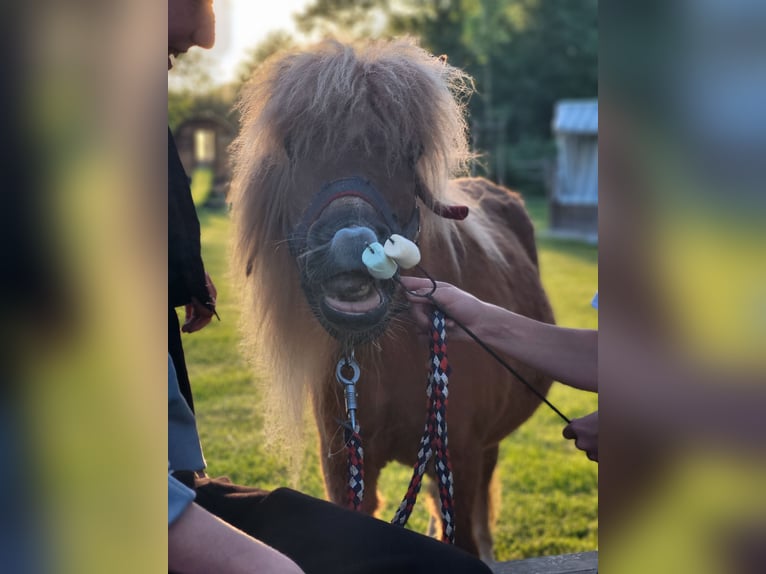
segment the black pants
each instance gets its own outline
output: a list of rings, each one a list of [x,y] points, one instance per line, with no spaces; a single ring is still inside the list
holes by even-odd
[[[284,487],[270,492],[231,484],[225,479],[197,479],[196,486],[198,504],[225,521],[278,550],[292,559],[308,574],[407,574],[411,573],[458,574],[491,574],[490,569],[482,562],[462,550],[414,532],[300,493]]]

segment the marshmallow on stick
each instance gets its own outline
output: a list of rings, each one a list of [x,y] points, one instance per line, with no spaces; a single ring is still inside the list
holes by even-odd
[[[396,262],[402,269],[410,269],[419,263],[421,255],[419,249],[415,243],[400,235],[394,234],[385,242],[384,249],[385,254]]]

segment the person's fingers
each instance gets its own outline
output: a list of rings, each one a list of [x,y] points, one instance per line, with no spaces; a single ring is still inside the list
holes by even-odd
[[[403,286],[407,289],[413,291],[423,288],[432,288],[432,283],[430,279],[410,276],[401,276],[400,280]]]
[[[181,329],[184,333],[192,333],[201,329],[211,322],[213,314],[213,312],[205,306],[200,303],[195,299],[193,299],[192,303],[185,306],[186,319]]]
[[[184,310],[185,314],[184,318],[184,322],[182,326],[181,330],[185,332],[187,327],[191,323],[194,318],[194,310],[192,304],[186,304]]]
[[[451,284],[439,281],[433,281],[427,278],[403,276],[400,279],[401,285],[405,288],[407,297],[412,300],[422,299],[422,296],[431,294],[438,299],[447,291],[455,288]]]
[[[201,317],[192,322],[189,326],[186,332],[193,333],[200,330],[206,326],[212,321],[210,317],[205,318]]]
[[[562,435],[563,433],[564,438],[569,439],[574,439],[578,436],[577,435],[571,424],[568,424],[563,430]]]
[[[182,332],[189,333],[194,332],[197,323],[199,319],[192,307],[187,313],[185,321],[181,328]]]
[[[408,300],[413,303],[421,303],[424,301],[424,297],[430,294],[432,290],[429,286],[429,288],[420,288],[411,290],[405,292],[405,295]],[[434,294],[438,292],[438,290],[434,292]]]
[[[203,328],[211,322],[212,316],[197,316],[182,327],[182,331],[188,333],[192,333],[198,331]]]
[[[591,445],[582,444],[586,441],[577,440],[575,444],[577,448],[585,452],[588,459],[595,462],[598,462],[598,448]]]
[[[217,297],[217,290],[209,274],[206,271],[205,275],[206,279],[206,286],[211,299],[214,304],[215,304]]]

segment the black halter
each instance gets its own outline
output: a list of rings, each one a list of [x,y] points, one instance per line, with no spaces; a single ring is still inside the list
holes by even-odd
[[[332,181],[324,185],[305,210],[299,222],[291,234],[289,240],[290,252],[295,258],[305,250],[308,230],[330,203],[342,197],[359,197],[372,206],[382,217],[392,234],[398,234],[416,242],[420,227],[419,209],[416,204],[409,220],[402,225],[387,201],[375,188],[369,181],[361,177],[353,176]]]

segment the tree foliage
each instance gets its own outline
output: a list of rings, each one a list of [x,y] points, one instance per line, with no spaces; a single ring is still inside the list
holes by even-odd
[[[185,120],[193,116],[210,115],[229,120],[236,126],[236,120],[232,109],[235,97],[235,88],[231,86],[222,86],[214,83],[212,73],[212,62],[207,54],[199,50],[194,50],[178,58],[174,63],[173,69],[169,72],[168,95],[168,124],[173,131]]]
[[[248,54],[239,66],[237,76],[239,85],[246,82],[252,75],[256,68],[271,56],[285,49],[289,49],[296,44],[295,40],[291,34],[283,30],[278,30],[268,34],[260,43],[250,50]]]
[[[354,24],[346,31],[369,30],[382,13],[388,19],[381,35],[412,35],[418,37],[422,45],[434,53],[447,55],[451,64],[462,68],[474,77],[477,91],[469,106],[473,131],[479,146],[490,152],[490,172],[496,172],[501,162],[497,155],[529,150],[552,150],[545,142],[551,139],[550,124],[555,101],[567,98],[589,98],[597,96],[598,28],[597,0],[366,0],[316,0],[297,18],[302,30],[311,33],[326,31],[328,22]]]
[[[390,4],[389,0],[315,0],[300,13],[295,16],[295,21],[299,30],[306,35],[321,36],[330,35],[344,37],[352,36],[359,37],[367,37],[379,35],[386,27],[391,14]]]
[[[491,177],[502,180],[508,175],[509,183],[517,183],[526,166],[539,164],[553,153],[550,124],[555,102],[561,99],[596,97],[598,89],[598,19],[597,0],[314,0],[294,19],[300,31],[307,39],[333,35],[346,39],[408,35],[417,37],[421,45],[435,54],[446,54],[450,63],[463,69],[474,77],[477,93],[469,103],[470,124],[475,147],[486,152],[484,163]],[[230,115],[237,89],[265,59],[284,48],[292,47],[298,42],[287,32],[276,30],[255,47],[241,64],[235,86],[214,88],[204,55],[191,53],[178,61],[169,93],[169,111],[171,127],[190,114],[208,107],[236,122]],[[542,181],[542,173],[533,176]]]
[[[288,33],[280,30],[270,33],[267,37],[251,50],[239,66],[236,79],[232,84],[222,85],[213,82],[211,62],[205,53],[198,50],[190,52],[177,60],[169,76],[168,99],[168,119],[171,129],[175,130],[182,121],[194,116],[212,115],[227,120],[233,125],[238,125],[237,111],[234,106],[240,89],[259,65],[276,52],[294,46],[296,40]]]

